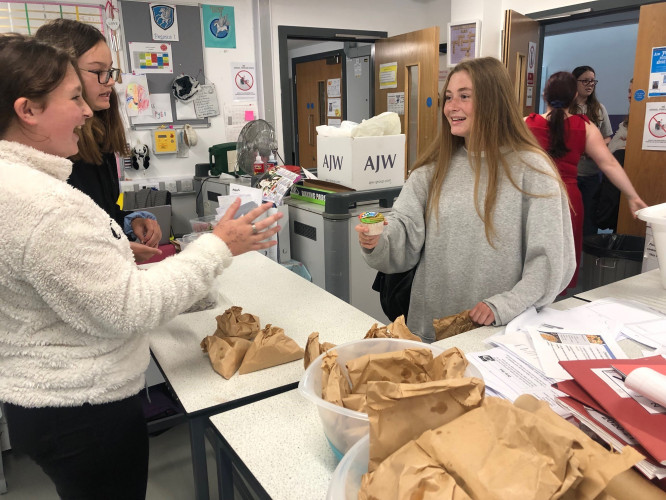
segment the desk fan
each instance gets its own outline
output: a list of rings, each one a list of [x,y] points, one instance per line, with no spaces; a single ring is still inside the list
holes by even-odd
[[[241,131],[238,138],[236,147],[237,151],[237,160],[238,168],[244,173],[248,175],[253,175],[253,166],[257,153],[266,161],[271,153],[277,152],[277,145],[274,128],[267,122],[261,119],[256,119],[246,124]]]

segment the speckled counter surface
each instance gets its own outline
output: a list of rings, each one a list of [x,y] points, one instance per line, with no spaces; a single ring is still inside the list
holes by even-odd
[[[304,372],[302,360],[243,375],[235,374],[228,382],[213,370],[207,355],[202,352],[200,343],[204,337],[213,334],[216,328],[215,317],[233,305],[244,307],[243,311],[259,316],[262,328],[268,323],[284,328],[286,334],[304,348],[309,334],[317,330],[320,334],[320,340],[338,344],[362,338],[376,320],[289,270],[256,252],[251,252],[234,258],[233,264],[218,278],[222,299],[217,308],[201,312],[182,314],[167,324],[150,333],[150,347],[166,378],[188,413],[196,412],[298,382]]]
[[[637,301],[658,310],[666,315],[666,292],[661,283],[661,278],[660,269],[656,269],[585,292],[579,293],[575,297],[588,301],[606,298],[626,299]]]
[[[325,498],[329,483],[337,464],[335,456],[326,440],[315,405],[300,395],[298,390],[293,390],[211,417],[211,422],[273,500],[313,500]]]

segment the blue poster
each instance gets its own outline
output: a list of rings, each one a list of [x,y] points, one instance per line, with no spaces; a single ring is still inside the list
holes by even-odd
[[[234,11],[234,7],[223,6],[219,5],[202,5],[202,12],[203,24],[202,29],[204,33],[205,47],[226,48],[236,48],[236,41]]]
[[[666,96],[666,47],[656,47],[652,49],[652,53],[650,73],[650,78],[648,84],[648,97],[661,96]]]

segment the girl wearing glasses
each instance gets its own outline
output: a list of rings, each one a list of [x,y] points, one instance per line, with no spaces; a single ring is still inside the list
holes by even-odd
[[[80,132],[79,152],[73,159],[73,169],[68,183],[88,195],[114,219],[129,237],[138,239],[131,244],[137,262],[144,261],[161,252],[157,248],[161,236],[161,230],[153,215],[147,212],[123,212],[116,203],[119,196],[119,185],[116,155],[128,156],[125,133],[118,106],[118,98],[113,88],[120,71],[112,66],[111,52],[102,33],[94,27],[74,20],[56,19],[40,27],[35,34],[36,39],[65,50],[71,54],[76,60],[84,87],[84,96],[93,113],[92,119],[88,120]]]
[[[547,108],[546,113],[540,115],[532,113],[525,120],[528,126],[544,149],[553,159],[567,188],[570,203],[577,264],[579,264],[582,250],[583,226],[583,203],[577,180],[577,166],[582,155],[587,154],[601,169],[610,181],[622,191],[628,199],[629,207],[632,213],[646,205],[639,197],[626,174],[610,152],[598,128],[591,124],[588,116],[580,114],[571,114],[568,110],[575,99],[577,91],[577,82],[570,72],[557,72],[549,78],[544,88],[544,98]],[[568,288],[574,288],[577,283],[578,267]]]
[[[267,204],[233,220],[241,202],[237,199],[213,230],[191,243],[185,251],[145,271],[137,269],[128,242],[115,222],[87,196],[65,183],[73,167],[69,157],[78,153],[79,130],[93,113],[82,96],[82,82],[68,53],[19,34],[0,35],[0,68],[11,68],[11,78],[0,78],[0,212],[14,216],[0,218],[0,399],[4,404],[13,449],[32,458],[54,482],[59,498],[145,500],[149,450],[147,428],[138,393],[144,384],[144,372],[149,362],[148,331],[169,320],[206,295],[216,276],[232,263],[234,255],[273,246],[269,239],[280,227],[268,228],[281,214],[255,222],[271,205]]]
[[[578,66],[571,72],[577,81],[577,97],[569,107],[569,114],[585,114],[591,123],[598,127],[606,144],[610,141],[612,134],[612,126],[606,109],[603,104],[598,101],[595,92],[597,82],[594,69],[589,66]],[[597,234],[597,228],[593,219],[593,215],[596,209],[595,204],[595,196],[601,184],[601,172],[595,161],[583,154],[578,164],[578,185],[581,192],[584,209],[583,236]]]

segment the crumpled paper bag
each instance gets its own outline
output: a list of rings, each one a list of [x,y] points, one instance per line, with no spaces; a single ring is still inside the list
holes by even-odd
[[[428,348],[416,348],[377,354],[369,354],[347,361],[346,366],[353,393],[365,393],[367,381],[390,381],[398,383],[422,383],[430,380],[427,370],[433,359],[432,351]]]
[[[233,306],[226,310],[223,314],[216,317],[217,324],[217,328],[214,335],[220,337],[240,337],[249,340],[253,340],[261,328],[258,316],[247,313],[242,315],[242,307],[237,306]]]
[[[427,370],[430,376],[431,380],[440,380],[464,377],[465,372],[469,363],[462,351],[456,347],[448,349],[433,359],[432,363],[428,366]]]
[[[371,338],[395,338],[411,340],[422,342],[421,338],[413,334],[406,325],[404,315],[401,315],[392,323],[387,326],[379,327],[377,323],[374,324],[366,334],[364,338],[366,339]]]
[[[549,500],[553,499],[600,500],[611,499],[604,489],[615,476],[626,471],[644,457],[627,445],[620,453],[609,452],[578,429],[559,417],[543,402],[536,401],[532,396],[524,395],[517,400],[515,405],[497,398],[487,397],[481,406],[436,429],[427,431],[381,463],[375,472],[363,479],[364,490],[359,494],[359,499],[380,498],[384,500],[411,500],[413,491],[400,496],[395,482],[419,485],[421,471],[428,472],[422,478],[430,489],[451,489],[449,475],[472,500]],[[439,495],[439,499],[467,497]],[[441,485],[432,481],[433,477],[444,480]],[[432,468],[441,470],[441,475],[434,474]],[[635,498],[644,498],[637,492]]]
[[[239,337],[229,337],[221,338],[213,335],[203,339],[200,345],[203,351],[208,354],[214,370],[226,379],[230,379],[240,366],[247,351],[253,342]]]
[[[304,357],[304,350],[298,346],[294,340],[284,334],[284,329],[267,324],[265,328],[258,333],[248,350],[239,369],[239,374],[245,374],[300,359]]]
[[[465,310],[463,312],[438,319],[433,319],[433,326],[435,330],[435,335],[437,341],[447,338],[478,328],[479,326],[471,320],[470,315],[469,317],[470,310]]]
[[[343,406],[343,399],[350,394],[351,388],[347,379],[343,373],[337,359],[338,355],[335,349],[327,352],[322,361],[322,399],[323,399],[339,406]]]
[[[368,416],[370,425],[370,460],[368,469],[371,473],[387,457],[407,443],[417,438],[425,431],[436,428],[479,406],[483,400],[485,392],[485,383],[477,378],[455,378],[450,380],[440,380],[418,384],[398,384],[390,382],[369,382],[366,395]]]
[[[312,332],[309,336],[306,344],[304,358],[304,368],[307,369],[311,362],[324,352],[337,346],[336,345],[328,342],[322,343],[324,344],[320,344],[319,339],[319,332]]]

